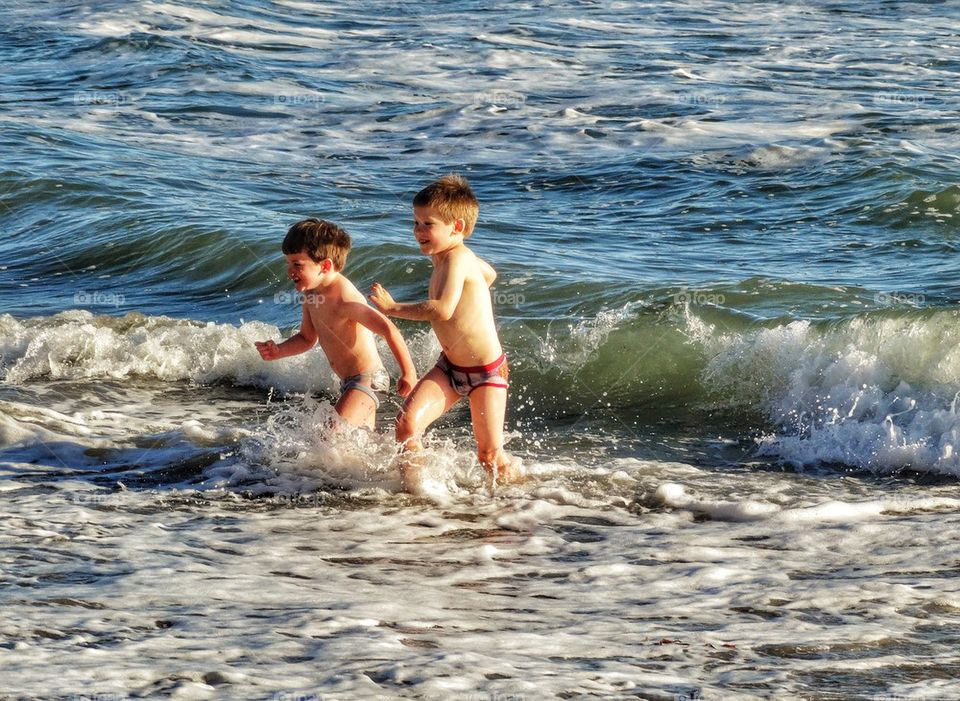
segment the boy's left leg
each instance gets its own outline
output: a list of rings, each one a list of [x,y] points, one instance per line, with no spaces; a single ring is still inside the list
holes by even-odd
[[[523,476],[515,462],[503,449],[503,430],[507,398],[507,389],[499,386],[480,386],[472,390],[469,397],[473,430],[477,445],[478,458],[481,464],[491,475],[496,477],[498,483],[519,482]]]
[[[377,406],[376,401],[365,392],[354,387],[344,392],[335,406],[335,410],[345,421],[353,426],[374,429]]]
[[[400,465],[401,481],[405,491],[418,495],[422,490],[422,479],[423,461],[415,454],[422,449],[421,439],[423,434],[431,424],[462,398],[451,386],[444,372],[439,367],[435,367],[422,377],[406,400],[396,420],[396,439],[401,444],[402,456]]]

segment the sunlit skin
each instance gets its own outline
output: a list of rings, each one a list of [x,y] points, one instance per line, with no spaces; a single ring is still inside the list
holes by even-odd
[[[396,327],[384,314],[370,306],[356,287],[336,269],[330,258],[315,262],[306,252],[287,254],[287,273],[297,291],[304,294],[301,328],[298,333],[279,344],[271,340],[255,344],[263,360],[274,360],[305,352],[319,342],[333,371],[342,379],[353,375],[374,372],[382,366],[373,334],[383,336],[398,362],[402,373],[397,385],[398,395],[409,396],[417,380],[416,371],[405,343]],[[342,395],[335,408],[339,415],[351,425],[374,428],[376,407],[372,398],[358,390],[349,390]]]
[[[430,322],[446,357],[455,365],[467,367],[486,365],[497,359],[502,352],[495,324],[489,288],[497,276],[492,267],[473,253],[464,243],[465,222],[462,218],[447,222],[432,207],[414,207],[414,236],[422,253],[430,257],[434,266],[427,301],[405,304],[396,302],[387,290],[378,283],[373,284],[370,301],[388,316]],[[507,397],[506,388],[483,386],[473,390],[469,396],[473,429],[480,463],[501,482],[517,481],[520,477],[516,464],[503,449],[503,427]],[[462,398],[454,389],[443,371],[435,366],[422,378],[406,401],[397,420],[396,437],[408,451],[422,450],[422,433],[436,420]],[[404,482],[410,488],[417,483],[419,467],[414,459],[404,465]]]

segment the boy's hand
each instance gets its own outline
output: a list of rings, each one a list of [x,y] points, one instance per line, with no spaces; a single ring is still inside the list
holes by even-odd
[[[372,293],[369,297],[370,301],[382,312],[389,315],[395,306],[395,301],[386,289],[382,287],[379,283],[374,283],[371,288]]]
[[[273,340],[270,340],[265,342],[255,342],[255,345],[262,358],[267,361],[274,360],[280,357],[279,353],[279,349],[277,345]]]
[[[406,375],[400,377],[397,384],[397,391],[400,396],[405,397],[411,393],[417,381],[416,373],[408,376]]]

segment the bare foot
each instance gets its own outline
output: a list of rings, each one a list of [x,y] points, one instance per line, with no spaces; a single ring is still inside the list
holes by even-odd
[[[526,480],[526,475],[520,460],[506,454],[502,453],[499,457],[495,465],[484,465],[492,482],[492,486],[503,485],[520,484]]]
[[[400,468],[401,486],[404,491],[414,495],[421,495],[423,492],[423,457],[415,454],[415,452],[405,452],[401,457]]]
[[[498,465],[498,482],[506,484],[514,484],[526,481],[526,474],[520,461],[508,455],[507,460],[504,464]]]

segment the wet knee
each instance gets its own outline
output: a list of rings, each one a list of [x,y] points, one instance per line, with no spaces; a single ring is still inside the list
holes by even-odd
[[[402,412],[396,417],[395,430],[395,437],[398,442],[406,442],[415,436],[417,428],[415,424],[406,413]]]

